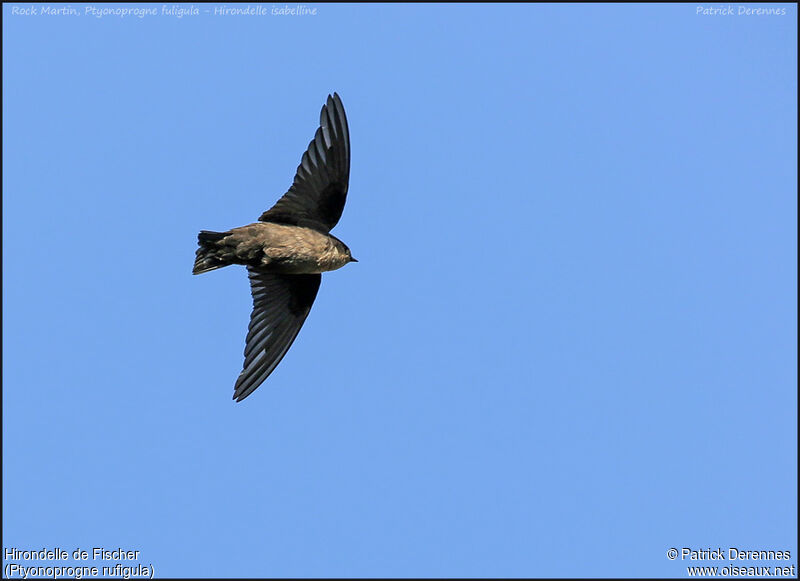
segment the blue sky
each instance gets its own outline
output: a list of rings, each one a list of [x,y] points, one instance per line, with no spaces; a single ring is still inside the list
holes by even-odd
[[[687,561],[667,559],[670,547],[789,550],[790,562],[740,561],[735,565],[797,565],[797,18],[795,5],[775,4],[785,15],[744,14],[704,15],[693,5],[316,5],[316,15],[213,16],[202,9],[197,16],[93,16],[74,3],[77,15],[22,15],[3,5],[3,546],[23,549],[132,548],[162,576],[686,576]],[[232,401],[251,305],[245,270],[237,266],[194,277],[190,274],[199,229],[222,230],[252,222],[287,190],[328,92],[339,91],[349,116],[352,152],[350,189],[344,215],[334,231],[361,261],[325,276],[312,312],[292,349],[265,384],[240,405]]]

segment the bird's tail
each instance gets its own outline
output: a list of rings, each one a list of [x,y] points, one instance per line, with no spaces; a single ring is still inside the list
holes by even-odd
[[[221,256],[222,245],[219,243],[231,232],[216,232],[204,230],[198,234],[198,241],[199,247],[196,252],[196,256],[192,274],[199,274],[223,267],[231,263]]]

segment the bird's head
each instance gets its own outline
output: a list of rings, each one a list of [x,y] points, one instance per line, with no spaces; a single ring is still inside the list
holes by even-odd
[[[343,252],[344,256],[346,256],[348,260],[348,262],[358,262],[358,260],[353,257],[351,252],[350,250],[346,245],[342,244],[343,248],[342,252]]]
[[[353,257],[351,252],[349,248],[344,243],[332,236],[330,237],[333,239],[335,251],[338,255],[343,261],[342,265],[351,262],[358,262],[358,260]]]

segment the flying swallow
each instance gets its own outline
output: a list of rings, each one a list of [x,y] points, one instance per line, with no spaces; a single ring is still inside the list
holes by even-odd
[[[258,222],[223,232],[201,230],[192,274],[199,274],[233,264],[246,265],[249,275],[253,305],[244,354],[244,366],[235,384],[233,399],[240,401],[250,395],[273,371],[291,346],[308,315],[320,285],[322,272],[336,270],[351,262],[356,262],[347,246],[328,232],[338,223],[342,214],[348,189],[350,162],[349,130],[341,98],[335,92],[323,106],[320,115],[320,125],[302,158],[291,187],[272,207],[261,215]]]

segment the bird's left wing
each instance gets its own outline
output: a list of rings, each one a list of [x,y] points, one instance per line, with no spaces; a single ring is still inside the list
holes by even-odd
[[[248,267],[252,295],[254,304],[246,342],[244,367],[236,383],[233,399],[241,401],[253,392],[272,372],[284,356],[295,339],[310,310],[319,288],[321,280],[321,274],[293,275],[285,275],[263,272],[253,267]]]
[[[350,164],[350,152],[349,133],[344,108],[338,94],[334,93],[323,106],[320,115],[320,125],[302,158],[291,187],[275,205],[260,216],[260,221],[308,227],[327,233],[337,224],[342,214],[348,189]]]

